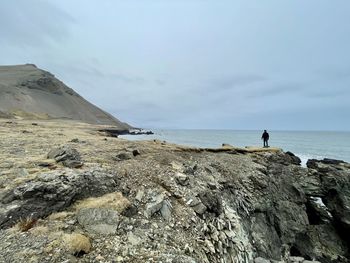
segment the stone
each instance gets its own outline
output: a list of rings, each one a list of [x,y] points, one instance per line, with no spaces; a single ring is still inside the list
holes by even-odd
[[[199,215],[202,215],[206,212],[207,208],[206,206],[201,203],[198,204],[192,207],[195,212]]]
[[[254,263],[271,263],[271,261],[261,257],[258,257],[254,259]]]
[[[182,173],[176,173],[175,177],[177,182],[181,185],[184,186],[185,186],[189,184],[189,180],[187,175]]]
[[[48,159],[55,159],[56,162],[62,162],[68,160],[82,161],[81,160],[80,153],[75,149],[67,145],[56,148],[55,148],[50,151],[47,156]]]
[[[169,222],[171,220],[172,214],[171,209],[172,211],[172,206],[169,200],[164,200],[162,206],[160,210],[162,216],[165,220]]]
[[[77,217],[79,224],[83,226],[89,233],[107,235],[115,234],[118,227],[120,221],[120,217],[118,212],[110,209],[102,208],[83,208],[78,211]]]
[[[136,199],[139,203],[140,202],[143,200],[145,193],[144,194],[144,189],[142,189],[138,191],[135,197],[135,201]]]
[[[118,153],[115,157],[115,160],[120,161],[128,160],[133,158],[134,157],[133,153],[129,152],[120,152],[122,153]]]
[[[305,259],[302,257],[292,256],[288,258],[290,259],[289,260],[293,262],[303,262]]]
[[[137,149],[133,149],[132,152],[133,156],[137,156],[141,154],[141,152]]]
[[[285,154],[289,156],[290,157],[290,161],[292,164],[299,165],[301,164],[301,159],[293,154],[293,153],[289,151],[288,150]]]
[[[83,166],[83,162],[75,160],[66,160],[62,162],[63,165],[70,168],[79,168]]]
[[[217,188],[217,185],[213,182],[208,182],[207,184],[209,189],[214,190],[218,189]]]
[[[138,236],[136,235],[132,232],[128,232],[127,235],[128,242],[133,246],[136,246],[140,244],[141,242],[142,244],[142,239]]]
[[[164,198],[164,196],[160,194],[161,195],[159,195],[155,197],[153,202],[152,203],[148,203],[145,208],[145,216],[148,218],[152,217],[156,212],[160,211],[161,207],[162,209]]]
[[[206,206],[207,210],[207,211],[212,212],[217,216],[221,214],[223,210],[222,209],[222,200],[218,193],[213,191],[204,191],[199,194],[199,197],[202,203]]]

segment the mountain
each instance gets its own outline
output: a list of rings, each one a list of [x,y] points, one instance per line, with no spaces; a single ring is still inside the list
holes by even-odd
[[[125,130],[131,128],[131,126],[122,122],[89,102],[59,80],[52,74],[38,68],[32,64],[24,64],[26,65],[0,66],[0,117],[5,118],[42,119],[67,119],[80,121],[93,124],[113,125],[119,129]]]

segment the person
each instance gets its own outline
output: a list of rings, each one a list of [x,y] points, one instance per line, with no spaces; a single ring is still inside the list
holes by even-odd
[[[263,139],[263,143],[264,147],[269,147],[268,144],[269,137],[269,133],[265,130],[264,131],[261,138]]]

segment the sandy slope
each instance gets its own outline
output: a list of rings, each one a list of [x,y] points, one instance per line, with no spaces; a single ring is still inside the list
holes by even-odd
[[[27,64],[26,65],[6,66],[0,66],[0,117],[12,117],[30,119],[50,119],[57,118],[77,120],[94,124],[105,124],[117,126],[121,129],[130,129],[129,125],[120,121],[87,101],[74,91],[56,78],[50,73],[37,68],[35,65]]]

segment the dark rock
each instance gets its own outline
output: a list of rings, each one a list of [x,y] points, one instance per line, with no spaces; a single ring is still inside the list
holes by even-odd
[[[63,165],[69,168],[79,168],[83,166],[83,162],[75,160],[66,160],[62,162]]]
[[[212,191],[204,191],[199,194],[199,197],[202,203],[206,206],[208,211],[211,212],[212,212],[217,216],[221,214],[223,209],[222,208],[222,199],[220,195],[216,192]]]
[[[275,216],[275,223],[276,229],[280,236],[283,243],[291,243],[295,242],[295,236],[299,233],[305,233],[307,226],[309,223],[305,208],[292,202],[286,201],[279,201],[276,208],[278,212]]]
[[[80,154],[76,149],[72,148],[69,146],[61,146],[63,147],[56,148],[52,150],[48,153],[47,158],[51,159],[55,159],[56,162],[62,162],[63,165],[70,168],[79,168],[83,166],[83,162],[81,160]]]
[[[339,160],[333,159],[325,158],[322,160],[320,161],[325,164],[338,165],[346,162],[342,161],[344,160]]]
[[[52,168],[56,166],[52,163],[50,162],[49,162],[39,162],[38,161],[37,166],[41,167]]]
[[[306,205],[307,209],[308,218],[311,225],[315,225],[324,224],[330,223],[332,220],[332,216],[329,212],[327,207],[323,204],[322,199],[318,197],[310,197]]]
[[[138,211],[138,210],[137,206],[133,205],[131,205],[125,209],[122,213],[122,215],[128,217],[132,217],[136,215],[137,215]]]
[[[289,152],[283,153],[285,152],[277,152],[275,153],[270,155],[269,157],[269,161],[275,163],[279,164],[288,165],[292,164],[299,165],[301,164],[301,162],[300,158],[294,155],[293,153]]]
[[[139,150],[137,149],[136,149],[132,150],[132,152],[133,156],[137,156],[141,154]]]
[[[330,224],[323,224],[321,225],[314,225],[308,226],[307,231],[303,234],[297,235],[296,241],[291,250],[291,254],[296,254],[305,258],[308,259],[316,258],[322,262],[349,262],[346,260],[347,254],[347,244],[339,235],[334,227]]]
[[[329,210],[339,228],[340,233],[345,235],[350,236],[350,170],[348,169],[343,170],[337,167],[343,164],[343,161],[327,159],[326,161],[324,160],[319,161],[317,160],[309,160],[312,167],[320,177],[322,182],[321,186],[323,195],[322,199],[324,203]],[[350,245],[350,238],[348,238],[349,243]]]
[[[274,224],[273,219],[269,214],[260,212],[259,213],[255,213],[251,216],[250,220],[251,220],[250,226],[251,236],[254,243],[254,246],[257,252],[260,256],[272,258],[281,258],[281,253],[280,248],[282,244],[281,240],[275,228]]]
[[[118,153],[115,157],[115,160],[120,161],[128,160],[133,158],[134,157],[133,153],[129,152],[120,152],[122,153]]]
[[[293,164],[300,165],[301,163],[301,159],[293,154],[293,153],[289,151],[288,150],[285,154],[289,156],[291,159],[291,163]]]
[[[0,228],[6,228],[11,226],[17,222],[20,218],[26,218],[31,217],[35,219],[40,218],[61,210],[71,205],[76,200],[92,196],[100,196],[107,193],[115,191],[117,184],[117,179],[115,175],[97,172],[87,172],[80,174],[72,171],[70,174],[63,174],[59,172],[53,172],[41,174],[35,179],[26,182],[9,191],[4,193],[0,202]]]

